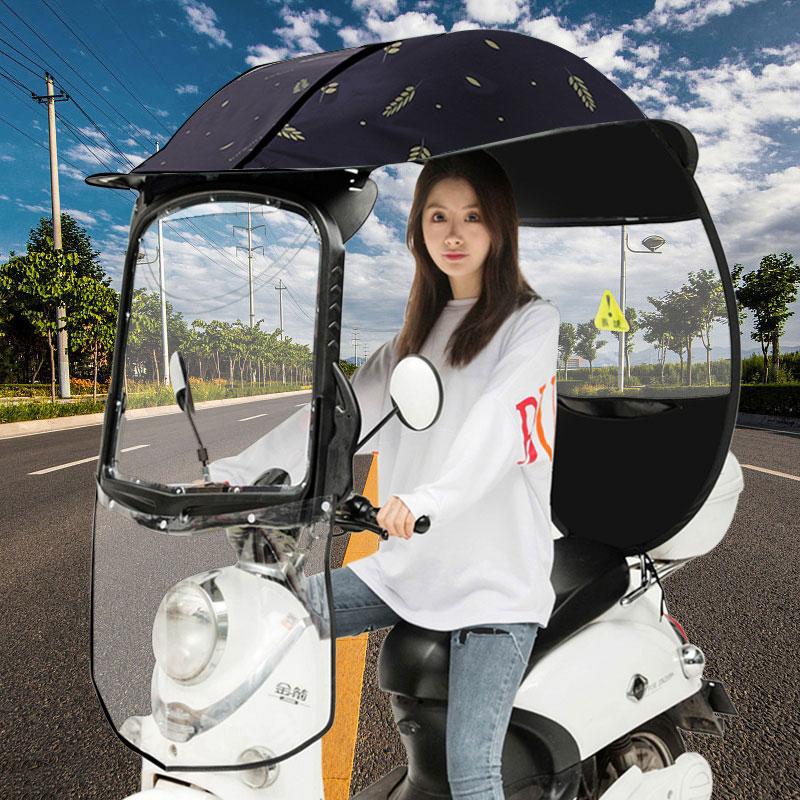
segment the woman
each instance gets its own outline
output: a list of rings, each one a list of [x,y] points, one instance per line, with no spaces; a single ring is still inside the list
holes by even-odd
[[[500,755],[514,700],[539,626],[547,624],[555,598],[549,579],[553,558],[549,503],[555,421],[555,381],[559,316],[555,306],[539,298],[524,279],[518,265],[518,220],[512,187],[500,165],[485,152],[474,152],[428,161],[419,174],[407,227],[407,244],[417,264],[403,329],[356,372],[352,383],[362,409],[362,436],[392,408],[387,388],[393,366],[405,355],[419,352],[431,360],[440,372],[445,400],[438,422],[426,431],[412,431],[393,419],[363,449],[380,451],[378,523],[391,535],[377,553],[331,573],[337,636],[350,636],[393,625],[401,618],[424,628],[451,631],[446,768],[453,798],[503,800]],[[431,529],[423,536],[413,534],[414,520],[423,514],[431,518]],[[324,589],[322,574],[309,577],[309,594],[320,598]],[[212,467],[214,480],[241,479],[242,475]],[[287,419],[289,430],[303,428]],[[267,452],[277,452],[277,437]]]

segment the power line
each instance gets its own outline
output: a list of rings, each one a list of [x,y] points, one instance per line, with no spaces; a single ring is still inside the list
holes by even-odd
[[[128,88],[106,65],[98,56],[92,48],[87,44],[83,40],[53,8],[47,0],[41,0],[42,2],[67,29],[89,52],[98,63],[123,89],[156,123],[161,130],[165,130],[162,123]]]
[[[44,39],[4,0],[0,0],[29,31],[38,39],[72,72],[81,80],[105,103],[134,130],[143,136],[149,148],[149,141],[146,132],[133,123],[113,105],[86,80]],[[66,94],[63,84],[70,86],[73,92],[82,97],[114,124],[113,120],[71,82],[61,76],[49,66],[46,70],[58,79],[59,89]],[[20,36],[4,25],[20,41],[33,52],[36,53]]]
[[[36,77],[40,79],[44,77],[43,74],[35,71],[9,54],[1,50],[0,49],[0,53],[23,68],[30,72]],[[0,42],[2,42],[16,51],[16,49],[0,37]]]

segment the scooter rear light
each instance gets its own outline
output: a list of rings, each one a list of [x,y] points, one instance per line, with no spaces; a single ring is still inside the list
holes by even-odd
[[[683,642],[687,644],[689,641],[688,637],[685,631],[677,620],[669,614],[665,613],[664,615]]]

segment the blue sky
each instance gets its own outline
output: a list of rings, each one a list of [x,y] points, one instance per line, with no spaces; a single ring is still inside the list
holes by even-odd
[[[45,94],[43,67],[51,70],[77,102],[58,103],[61,205],[89,230],[117,287],[133,196],[83,185],[83,176],[99,171],[127,171],[170,137],[191,112],[222,85],[251,66],[308,53],[467,28],[503,28],[548,40],[581,56],[625,90],[648,116],[676,120],[693,131],[701,148],[697,179],[718,227],[728,260],[753,269],[765,253],[789,251],[800,258],[800,0],[625,0],[600,13],[599,4],[557,1],[548,5],[512,0],[421,1],[367,0],[305,4],[268,0],[171,0],[124,2],[113,0],[0,0],[0,259],[23,249],[30,229],[50,208],[46,108],[30,99],[30,90]],[[382,193],[375,214],[352,244],[348,317],[372,350],[401,324],[412,263],[403,243],[403,227],[418,166],[404,165],[375,174]],[[800,346],[800,305],[795,303],[783,346]],[[753,347],[746,322],[743,348]],[[536,246],[528,237],[521,248]],[[537,286],[536,272],[527,276]]]

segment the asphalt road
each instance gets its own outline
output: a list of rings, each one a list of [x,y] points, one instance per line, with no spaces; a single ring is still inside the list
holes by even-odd
[[[0,798],[122,798],[138,789],[139,760],[112,734],[92,687],[89,671],[90,566],[95,464],[90,462],[40,475],[28,473],[97,454],[101,427],[95,426],[0,441],[0,473],[3,477],[3,511],[0,534],[4,581],[0,603],[3,636],[0,663]],[[709,758],[716,778],[714,800],[786,800],[800,796],[800,671],[797,640],[800,629],[800,482],[745,468],[745,488],[728,535],[712,553],[691,563],[665,581],[669,608],[707,655],[707,676],[722,679],[740,713],[722,740],[692,734],[689,746]],[[376,688],[375,668],[381,633],[370,636],[351,792],[356,793],[404,759],[393,725],[387,698]],[[796,475],[800,474],[800,436],[753,430],[736,430],[732,447],[740,462]],[[262,431],[291,414],[303,396],[269,400],[269,417],[238,423],[238,419],[260,414],[259,403],[244,404],[226,439],[208,438],[212,458],[221,454],[221,447],[241,448]],[[179,415],[138,421],[129,428],[131,446],[186,434]],[[154,449],[131,451],[152,466]],[[216,413],[227,414],[225,407],[200,412],[204,424]],[[336,558],[341,560],[343,540],[337,540]],[[357,464],[361,484],[365,465]]]

